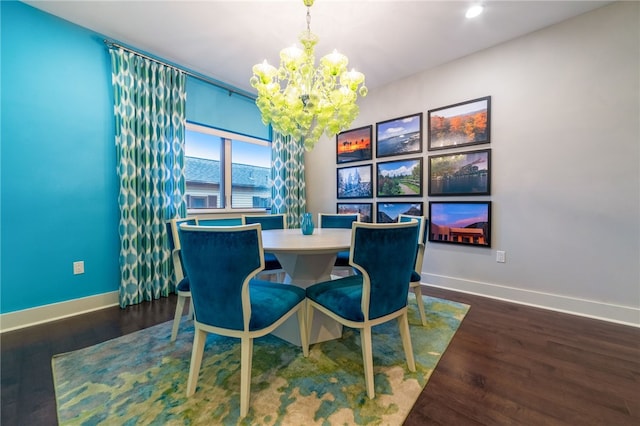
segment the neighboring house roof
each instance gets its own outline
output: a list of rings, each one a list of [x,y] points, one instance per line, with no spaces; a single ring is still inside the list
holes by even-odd
[[[220,162],[217,160],[212,160],[185,156],[185,178],[187,182],[202,183],[220,183]],[[270,178],[270,169],[266,167],[260,167],[243,164],[232,163],[232,173],[234,185],[260,187],[268,187]]]
[[[185,156],[185,178],[187,182],[208,183],[220,183],[220,162],[216,160],[211,160]]]

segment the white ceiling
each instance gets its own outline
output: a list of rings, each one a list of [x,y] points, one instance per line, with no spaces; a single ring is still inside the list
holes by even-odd
[[[311,30],[321,38],[316,48],[316,59],[336,49],[350,58],[349,67],[365,73],[367,86],[371,89],[548,26],[605,5],[611,1],[483,1],[486,10],[481,16],[472,20],[464,19],[465,9],[475,1],[419,1],[363,0],[355,1],[317,0],[311,9]],[[306,28],[306,8],[301,0],[260,1],[226,0],[191,1],[187,0],[158,1],[74,1],[39,0],[23,2],[97,32],[110,39],[236,87],[254,93],[248,83],[253,65],[266,59],[272,64],[277,65],[279,50],[295,43],[300,32]]]

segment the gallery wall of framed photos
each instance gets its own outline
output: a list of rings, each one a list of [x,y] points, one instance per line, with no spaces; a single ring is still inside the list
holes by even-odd
[[[424,124],[422,112],[381,121],[375,124],[375,142],[373,125],[346,130],[336,136],[336,157],[337,213],[360,213],[362,221],[384,223],[396,222],[400,214],[424,216],[429,217],[428,242],[491,247],[491,201],[467,198],[491,195],[491,149],[472,146],[490,144],[491,95],[428,110]],[[427,136],[426,144],[428,155],[423,154],[424,132]],[[426,204],[424,199],[425,191],[428,199]]]

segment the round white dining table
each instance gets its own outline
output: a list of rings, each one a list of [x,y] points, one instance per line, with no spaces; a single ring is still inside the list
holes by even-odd
[[[338,251],[349,251],[351,243],[351,229],[316,228],[312,235],[303,235],[300,229],[262,230],[262,240],[264,252],[273,253],[281,264],[291,282],[303,288],[315,283],[331,279],[331,273]]]
[[[264,252],[273,253],[277,258],[287,275],[286,283],[305,288],[315,283],[332,279],[331,274],[338,251],[349,251],[351,243],[351,229],[316,228],[312,235],[303,235],[300,229],[262,230],[262,242]],[[340,338],[342,334],[342,326],[336,321],[315,309],[313,321],[308,342],[313,343]],[[273,334],[296,345],[300,346],[299,330],[296,318],[291,317],[271,334]]]

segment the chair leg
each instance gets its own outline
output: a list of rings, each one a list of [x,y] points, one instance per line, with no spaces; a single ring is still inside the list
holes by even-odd
[[[190,296],[188,299],[188,318],[189,320],[193,320],[195,316],[194,313],[194,309],[192,299]]]
[[[421,286],[419,283],[417,286],[413,287],[415,296],[421,319],[422,325],[425,326],[427,325],[426,317],[422,295]]]
[[[206,338],[206,332],[200,329],[196,328],[194,335],[194,340],[192,349],[192,353],[187,385],[187,390],[186,392],[188,398],[195,393],[197,383],[202,360]]]
[[[183,311],[186,298],[184,296],[178,295],[178,296],[172,331],[171,336],[171,341],[175,341],[177,336],[178,330],[180,323]]]
[[[250,398],[251,375],[252,359],[253,339],[248,337],[241,337],[241,361],[240,406],[240,417],[244,419],[248,413]]]
[[[405,310],[404,314],[398,317],[398,323],[399,329],[408,366],[409,371],[414,372],[416,371],[415,363],[410,334],[409,327],[408,319],[408,315]]]
[[[306,301],[306,323],[305,323],[307,335],[307,342],[309,342],[311,337],[311,331],[313,319],[314,309],[313,304],[308,301]]]
[[[373,369],[372,342],[371,326],[366,326],[360,330],[361,338],[361,342],[363,359],[364,371],[367,394],[370,399],[375,398],[375,391]]]
[[[303,301],[297,313],[299,325],[301,344],[303,352],[303,357],[308,357],[309,353],[309,345],[308,332],[305,317],[307,314],[307,310],[306,308],[307,302]]]

